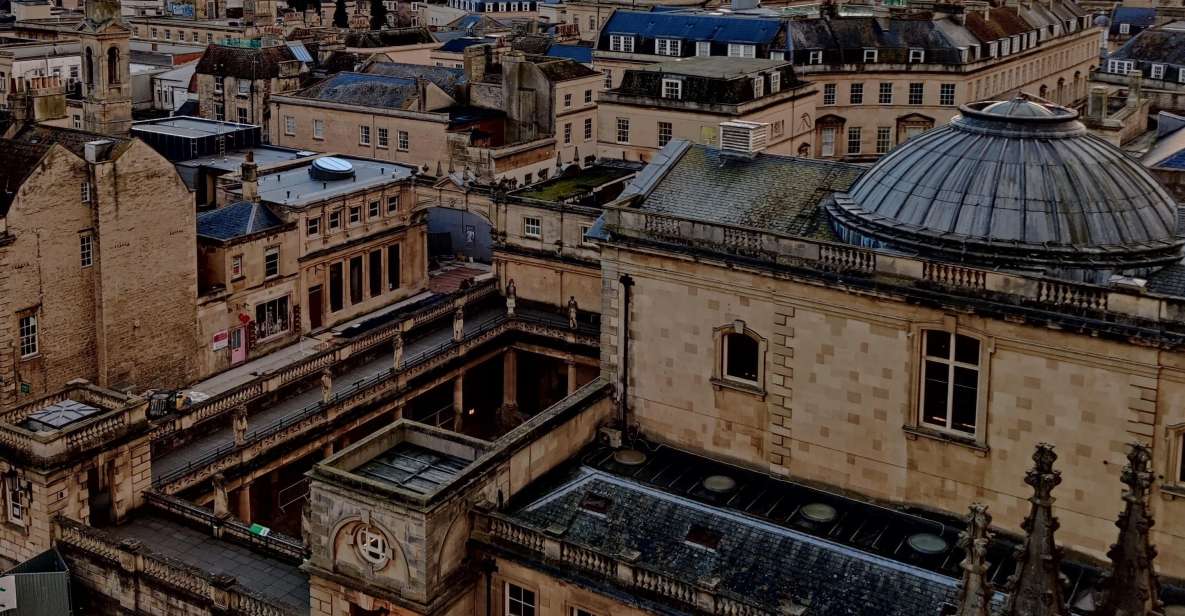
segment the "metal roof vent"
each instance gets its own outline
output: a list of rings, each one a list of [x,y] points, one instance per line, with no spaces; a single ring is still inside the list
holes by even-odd
[[[644,463],[647,458],[644,452],[633,449],[622,449],[613,454],[614,461],[625,466],[638,466]]]
[[[322,157],[313,161],[309,169],[310,176],[315,180],[328,181],[342,180],[354,177],[355,174],[353,166],[350,162],[344,159],[335,157]]]
[[[725,475],[711,475],[704,479],[702,483],[703,488],[710,492],[720,494],[726,493],[732,491],[736,486],[736,481],[732,478]]]
[[[810,503],[801,508],[801,513],[802,517],[809,521],[822,524],[834,521],[837,516],[837,511],[833,506],[823,503]]]
[[[908,537],[907,542],[910,547],[917,553],[925,555],[933,555],[940,554],[946,551],[948,547],[946,540],[939,536],[929,533],[918,533]]]
[[[720,148],[721,154],[745,158],[752,158],[768,146],[768,124],[743,121],[731,121],[720,123]]]

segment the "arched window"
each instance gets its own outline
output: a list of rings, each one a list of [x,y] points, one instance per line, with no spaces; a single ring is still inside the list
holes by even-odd
[[[108,84],[116,84],[120,83],[120,59],[119,50],[114,47],[110,47],[107,53],[107,78]]]
[[[753,338],[743,333],[730,333],[724,335],[723,374],[727,378],[756,383],[758,375],[759,353],[759,343]]]
[[[714,386],[724,386],[749,392],[757,391],[764,392],[764,358],[766,351],[766,340],[745,326],[744,321],[738,320],[727,325],[713,329],[717,359],[713,379]]]
[[[88,47],[85,51],[84,66],[83,65],[84,81],[89,88],[94,86],[94,62],[92,49]]]

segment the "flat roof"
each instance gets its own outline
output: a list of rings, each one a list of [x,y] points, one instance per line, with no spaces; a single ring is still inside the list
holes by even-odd
[[[331,198],[355,193],[366,189],[406,180],[413,176],[413,168],[391,162],[339,156],[337,158],[350,164],[354,172],[352,177],[338,180],[323,180],[314,178],[308,173],[313,161],[288,169],[263,175],[259,179],[260,198],[265,201],[292,207],[299,207]]]
[[[635,70],[670,73],[701,77],[732,78],[789,65],[790,61],[752,58],[739,58],[720,56],[694,57],[648,65]]]
[[[315,155],[315,152],[261,145],[254,147],[231,150],[222,156],[206,156],[178,162],[176,166],[191,167],[202,167],[230,172],[239,170],[246,157],[247,152],[251,152],[256,163],[261,166],[284,162]]]
[[[148,132],[183,137],[194,138],[215,135],[223,135],[255,128],[254,125],[243,124],[186,116],[173,117],[136,123],[132,125],[132,131]]]
[[[422,494],[430,494],[449,482],[461,472],[470,462],[464,458],[433,450],[408,442],[400,442],[390,449],[355,469],[353,473],[375,480],[393,483],[403,489]]]

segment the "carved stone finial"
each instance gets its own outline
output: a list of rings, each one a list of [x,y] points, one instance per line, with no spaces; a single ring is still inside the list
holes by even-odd
[[[1108,554],[1112,567],[1099,598],[1097,616],[1161,616],[1163,608],[1160,598],[1159,582],[1153,567],[1153,561],[1158,551],[1150,543],[1149,532],[1154,523],[1148,508],[1148,498],[1154,475],[1150,469],[1151,453],[1148,447],[1135,442],[1129,448],[1127,464],[1121,474],[1121,480],[1127,488],[1124,493],[1125,508],[1115,523],[1120,532],[1117,542],[1110,547]]]
[[[986,553],[993,534],[988,531],[992,519],[985,504],[975,503],[970,505],[967,520],[967,528],[960,535],[959,546],[964,550],[965,556],[961,564],[963,575],[959,587],[958,609],[954,616],[990,616],[991,599],[993,591],[987,577],[989,564],[986,559]]]
[[[1052,511],[1053,489],[1061,483],[1060,472],[1052,469],[1057,457],[1052,444],[1039,443],[1033,455],[1034,467],[1026,473],[1025,482],[1033,488],[1033,494],[1030,498],[1031,510],[1022,525],[1026,535],[1024,542],[1015,552],[1017,567],[1007,584],[1008,598],[1001,616],[1068,616],[1060,579],[1061,550],[1055,545],[1054,536],[1059,524]]]

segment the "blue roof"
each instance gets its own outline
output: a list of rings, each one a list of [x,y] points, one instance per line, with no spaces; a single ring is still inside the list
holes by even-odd
[[[552,44],[548,49],[545,55],[552,57],[564,58],[587,64],[592,63],[593,59],[592,54],[593,50],[592,47],[576,45]]]
[[[1121,6],[1114,9],[1112,13],[1112,23],[1127,23],[1135,25],[1151,26],[1155,24],[1156,16],[1156,9],[1152,8],[1124,7]]]
[[[244,237],[283,226],[284,222],[264,205],[244,201],[240,201],[215,210],[199,213],[197,219],[197,236],[223,241]]]
[[[298,41],[290,41],[285,43],[293,53],[296,59],[304,63],[312,63],[313,61],[312,56],[302,42]]]
[[[492,44],[497,41],[490,37],[463,37],[450,40],[444,43],[437,51],[461,53],[467,47],[480,44]]]
[[[679,14],[670,14],[654,12],[615,11],[602,30],[602,34],[631,34],[646,38],[672,38],[699,41],[712,41],[726,43],[767,44],[774,40],[782,25],[780,20],[772,19]]]
[[[1178,170],[1185,170],[1185,150],[1182,150],[1175,153],[1163,160],[1155,164],[1155,168],[1162,168]]]

